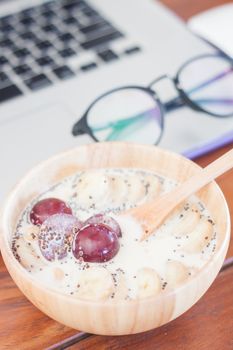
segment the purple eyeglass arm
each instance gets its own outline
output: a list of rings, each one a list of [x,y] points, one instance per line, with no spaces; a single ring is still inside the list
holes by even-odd
[[[182,153],[184,156],[190,159],[194,159],[200,156],[208,153],[217,149],[233,142],[233,130],[229,132],[214,140],[213,141],[206,144],[204,144],[196,148],[192,149],[189,150]]]
[[[188,94],[192,95],[191,94],[200,90],[205,87],[222,78],[233,72],[233,67],[230,67],[230,68],[224,71],[212,78],[204,82],[188,91]],[[165,107],[167,112],[177,109],[185,105],[185,104],[179,96],[172,100],[165,103]],[[216,99],[216,102],[230,104],[228,103],[233,103],[233,100],[227,99],[229,100],[220,99]],[[210,100],[206,99],[206,103],[210,102],[215,102],[215,99]],[[200,103],[202,101],[195,101]]]

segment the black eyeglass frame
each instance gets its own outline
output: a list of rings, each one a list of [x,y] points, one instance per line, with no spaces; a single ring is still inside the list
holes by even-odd
[[[180,82],[180,77],[181,73],[186,66],[193,62],[203,58],[213,57],[217,57],[225,59],[229,63],[233,66],[233,59],[221,51],[216,53],[211,53],[199,55],[192,58],[186,61],[178,70],[175,77],[171,77],[165,74],[153,80],[149,85],[145,87],[136,85],[130,85],[118,87],[110,90],[102,94],[91,103],[81,118],[73,125],[72,132],[73,136],[87,134],[92,137],[93,141],[100,142],[93,133],[87,122],[89,112],[96,103],[103,98],[115,92],[127,89],[135,89],[143,91],[151,96],[160,109],[161,117],[161,131],[159,136],[155,143],[155,145],[159,143],[163,134],[164,128],[165,113],[185,106],[189,106],[193,110],[204,113],[211,116],[221,118],[227,118],[233,116],[233,112],[229,114],[223,115],[216,113],[211,112],[206,110],[190,99],[188,95],[182,88]],[[178,96],[174,99],[166,103],[162,103],[156,91],[151,87],[153,86],[162,79],[170,79],[178,93]]]

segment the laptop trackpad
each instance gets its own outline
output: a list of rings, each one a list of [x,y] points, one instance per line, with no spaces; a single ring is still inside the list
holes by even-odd
[[[32,167],[38,163],[57,153],[84,143],[90,143],[91,139],[87,135],[74,138],[71,134],[71,129],[73,124],[78,118],[62,104],[58,104],[41,108],[39,111],[31,112],[22,118],[16,119],[0,126],[0,137],[1,163],[0,202],[7,193],[18,180]]]

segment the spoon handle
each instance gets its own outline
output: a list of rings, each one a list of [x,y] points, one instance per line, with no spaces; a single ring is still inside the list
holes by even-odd
[[[229,170],[233,167],[233,149],[232,149],[217,159],[201,170],[196,174],[187,180],[182,184],[175,189],[173,193],[174,194],[170,193],[172,202],[170,206],[174,205],[174,207],[189,196],[197,191],[215,179]]]
[[[144,234],[142,240],[148,237],[166,218],[171,212],[176,207],[189,196],[197,191],[206,185],[219,176],[223,174],[232,168],[233,168],[233,149],[232,149],[226,153],[222,156],[204,168],[197,172],[197,173],[182,184],[177,186],[175,189],[152,202],[147,203],[132,210],[132,215],[143,223],[144,230]]]

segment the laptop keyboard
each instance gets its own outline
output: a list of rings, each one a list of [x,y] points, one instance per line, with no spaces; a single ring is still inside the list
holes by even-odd
[[[53,0],[4,17],[0,18],[0,103],[8,100],[49,86],[57,82],[74,77],[77,73],[90,71],[103,64],[115,61],[126,55],[141,51],[138,46],[128,47],[121,52],[115,52],[110,47],[114,40],[125,37],[122,33],[88,3],[82,0]]]

